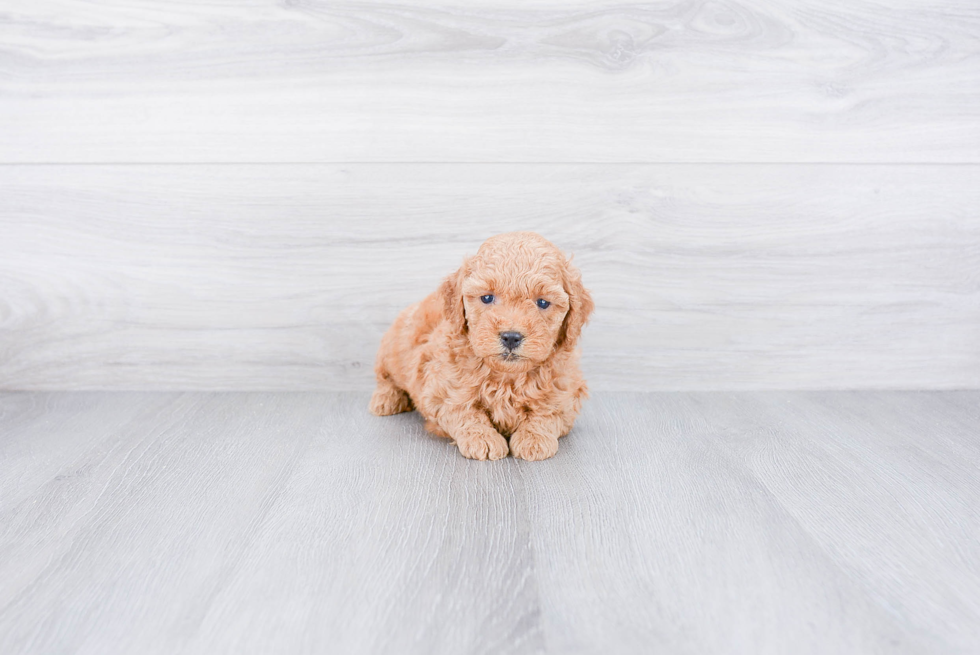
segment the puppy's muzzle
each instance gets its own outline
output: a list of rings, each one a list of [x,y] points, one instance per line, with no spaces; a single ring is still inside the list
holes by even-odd
[[[507,351],[512,351],[518,348],[524,339],[524,335],[519,332],[511,331],[503,332],[499,335],[501,343]]]

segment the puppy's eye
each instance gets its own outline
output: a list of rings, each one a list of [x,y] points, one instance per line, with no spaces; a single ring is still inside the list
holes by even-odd
[[[536,302],[537,306],[541,309],[545,309],[549,307],[551,303],[549,301],[542,299],[538,299]]]
[[[481,301],[485,304],[489,304],[493,302],[495,296],[491,294],[487,294],[480,297]]]

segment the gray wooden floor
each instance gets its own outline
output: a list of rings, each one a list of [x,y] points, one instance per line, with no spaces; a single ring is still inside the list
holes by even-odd
[[[553,461],[480,463],[463,459],[446,441],[426,435],[416,414],[380,419],[366,414],[364,393],[21,393],[0,394],[0,653],[526,653],[771,653],[976,653],[980,632],[980,392],[790,392],[597,394]]]

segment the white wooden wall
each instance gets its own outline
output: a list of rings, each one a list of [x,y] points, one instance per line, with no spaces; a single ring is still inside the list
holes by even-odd
[[[584,364],[594,389],[953,388],[980,387],[980,4],[972,0],[950,2],[842,0],[673,0],[644,4],[526,0],[438,3],[205,0],[200,2],[4,0],[0,13],[0,389],[368,389],[377,340],[400,308],[426,294],[488,235],[515,229],[535,229],[573,253],[599,306],[585,338]]]

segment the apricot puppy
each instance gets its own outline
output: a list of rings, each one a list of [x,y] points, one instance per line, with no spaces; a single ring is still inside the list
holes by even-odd
[[[589,292],[582,285],[580,273],[553,244],[533,232],[515,232],[492,237],[452,275],[445,279],[439,290],[402,311],[382,340],[375,366],[377,386],[370,402],[370,411],[378,417],[416,409],[425,419],[426,430],[454,441],[463,456],[474,459],[500,459],[509,454],[529,461],[549,458],[558,451],[558,439],[569,432],[587,394],[587,386],[579,368],[576,343],[594,306]]]

